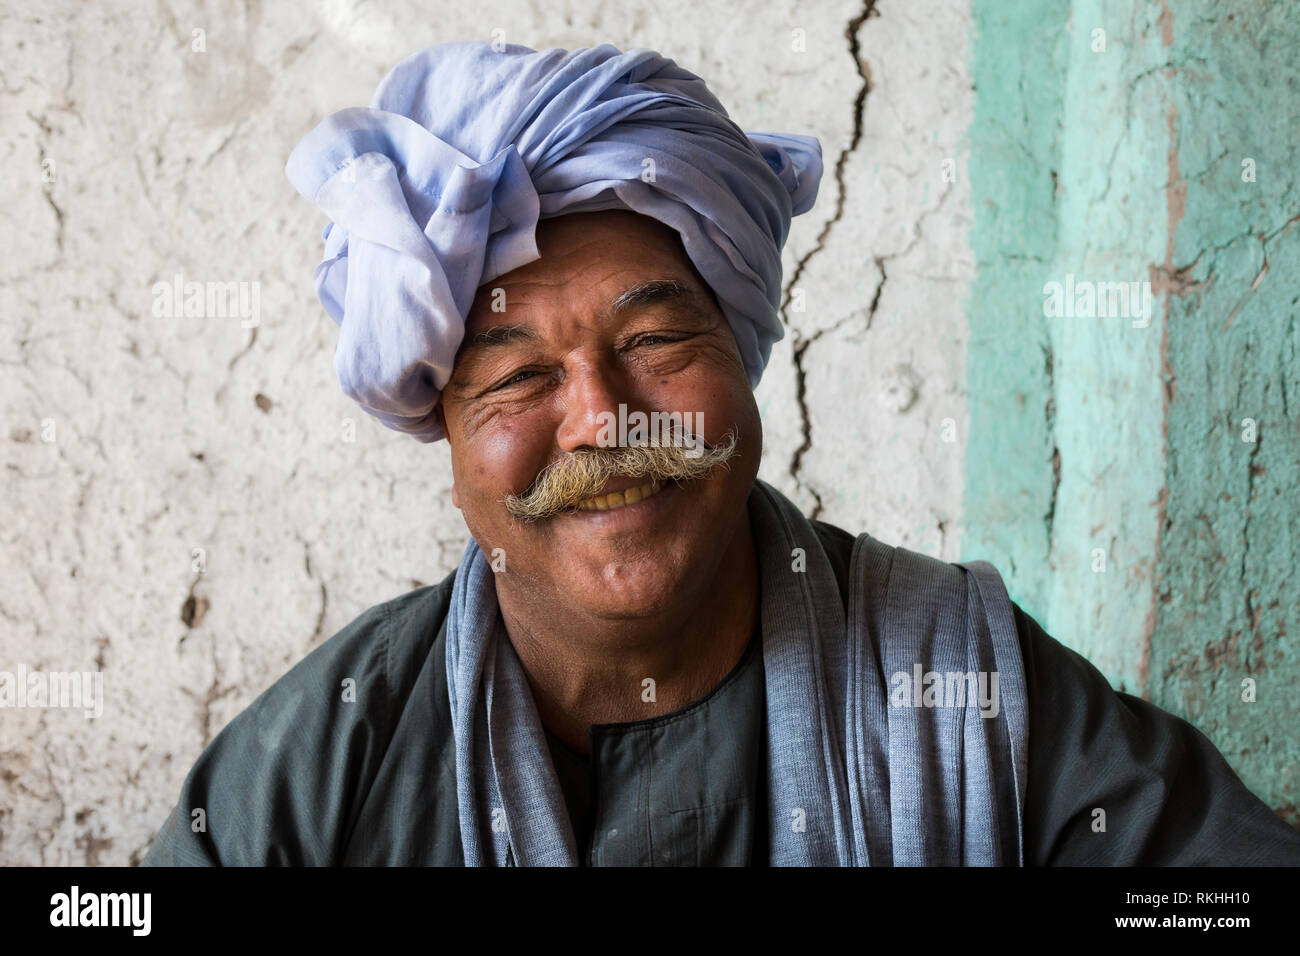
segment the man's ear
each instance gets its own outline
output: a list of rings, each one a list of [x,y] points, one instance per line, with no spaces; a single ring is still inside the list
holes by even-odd
[[[451,491],[451,495],[453,506],[459,509],[462,507],[459,499],[458,490],[453,478],[453,482]]]

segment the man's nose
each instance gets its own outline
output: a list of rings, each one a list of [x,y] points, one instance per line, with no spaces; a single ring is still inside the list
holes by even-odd
[[[611,363],[591,361],[570,369],[562,386],[561,405],[563,417],[557,432],[556,441],[561,451],[570,452],[582,447],[601,447],[609,445],[609,438],[617,436],[617,428],[609,429],[609,421],[617,422],[620,404],[629,405],[629,384],[624,373]]]

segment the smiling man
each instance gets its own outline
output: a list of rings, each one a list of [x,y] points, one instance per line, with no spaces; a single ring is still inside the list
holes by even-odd
[[[551,50],[448,43],[404,60],[381,85],[370,110],[345,110],[324,121],[295,149],[287,171],[300,191],[332,216],[315,287],[341,332],[335,364],[345,391],[388,426],[423,440],[450,442],[453,495],[471,537],[459,568],[445,580],[371,609],[317,649],[243,711],[198,758],[147,864],[706,865],[1156,864],[1300,862],[1300,838],[1246,790],[1204,735],[1146,702],[1112,691],[1095,668],[1047,636],[1012,603],[989,564],[950,565],[809,519],[757,475],[763,436],[752,390],[780,333],[781,253],[791,218],[813,206],[822,166],[816,140],[740,131],[698,78],[649,50]]]
[[[453,496],[478,547],[503,554],[505,567],[493,580],[505,625],[531,683],[543,722],[576,751],[586,752],[588,726],[669,713],[710,692],[735,665],[755,628],[759,577],[746,505],[761,455],[760,419],[733,334],[671,228],[630,212],[609,211],[566,216],[540,224],[542,258],[496,282],[509,306],[505,314],[474,308],[453,377],[443,391],[439,417],[452,448]],[[706,455],[693,457],[684,445],[653,445],[632,458],[633,474],[624,474],[615,453],[599,451],[609,438],[608,412],[621,406],[703,420]],[[502,502],[531,485],[543,492],[512,510]],[[654,702],[641,701],[640,677],[648,674],[658,687]],[[609,467],[579,467],[576,455]]]

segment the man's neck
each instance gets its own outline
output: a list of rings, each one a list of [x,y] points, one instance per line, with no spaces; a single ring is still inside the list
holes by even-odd
[[[569,607],[560,616],[551,604],[542,608],[497,589],[506,630],[525,670],[542,723],[574,751],[588,753],[590,725],[641,720],[669,714],[707,695],[735,668],[747,647],[758,620],[759,574],[753,534],[746,516],[729,545],[712,580],[691,595],[672,595],[652,617],[615,621],[590,617]]]

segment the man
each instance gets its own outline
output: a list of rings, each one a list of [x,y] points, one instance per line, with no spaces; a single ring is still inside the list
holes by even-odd
[[[763,436],[752,392],[779,329],[780,253],[791,217],[811,207],[822,168],[815,140],[740,132],[700,80],[651,51],[546,51],[451,43],[411,57],[381,84],[372,109],[336,113],[303,141],[288,164],[295,185],[333,217],[316,289],[341,329],[336,366],[346,391],[390,427],[451,445],[454,498],[472,537],[460,567],[445,580],[371,609],[303,660],[225,728],[199,758],[146,864],[800,865],[1300,863],[1300,838],[1245,789],[1210,743],[1187,723],[1111,688],[1091,665],[1047,636],[1010,601],[991,566],[946,564],[811,520],[757,476]]]

